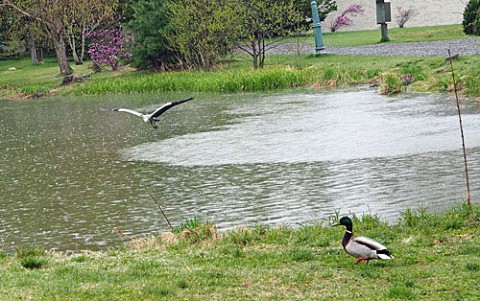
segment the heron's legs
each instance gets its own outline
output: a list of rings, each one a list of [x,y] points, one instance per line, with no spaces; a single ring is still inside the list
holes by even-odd
[[[156,129],[159,127],[154,123],[159,120],[151,119],[149,120],[151,125],[151,126]]]

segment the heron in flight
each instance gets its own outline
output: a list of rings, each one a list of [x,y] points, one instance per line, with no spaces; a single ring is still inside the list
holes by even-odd
[[[119,112],[124,112],[129,113],[142,118],[144,122],[149,122],[152,126],[153,128],[157,128],[159,127],[155,124],[158,120],[159,121],[158,117],[171,108],[175,106],[191,100],[193,100],[193,98],[189,98],[187,99],[175,101],[170,102],[163,105],[158,108],[151,113],[147,114],[130,109],[124,108],[118,108],[112,109],[112,111]]]

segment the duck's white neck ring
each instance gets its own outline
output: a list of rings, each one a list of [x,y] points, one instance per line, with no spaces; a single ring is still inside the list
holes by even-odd
[[[346,230],[347,233],[352,234],[352,231]]]

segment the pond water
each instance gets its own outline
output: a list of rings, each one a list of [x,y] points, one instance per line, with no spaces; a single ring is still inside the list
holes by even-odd
[[[333,215],[335,211],[345,214],[377,214],[384,220],[395,222],[404,210],[424,206],[431,211],[441,211],[463,200],[466,194],[462,147],[456,107],[452,95],[432,94],[411,94],[391,97],[381,96],[370,90],[307,94],[293,93],[275,94],[195,95],[195,100],[174,108],[163,115],[157,131],[132,115],[107,111],[118,106],[148,111],[167,101],[184,98],[191,95],[135,95],[53,98],[31,101],[0,101],[0,245],[7,249],[30,246],[62,249],[106,249],[122,245],[125,240],[114,228],[134,237],[169,230],[167,225],[147,190],[161,203],[173,224],[177,225],[195,216],[201,220],[210,219],[222,230],[244,225],[288,225],[307,224]],[[480,194],[480,107],[473,105],[462,106],[473,201],[478,201]]]

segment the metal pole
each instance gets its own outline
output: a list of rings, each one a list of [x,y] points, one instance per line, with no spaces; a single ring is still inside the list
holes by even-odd
[[[317,2],[316,0],[312,0],[311,5],[312,10],[313,26],[315,38],[315,48],[316,54],[320,54],[321,52],[325,47],[324,48],[322,33],[320,21],[318,13],[318,7]]]

